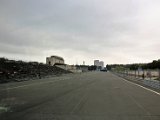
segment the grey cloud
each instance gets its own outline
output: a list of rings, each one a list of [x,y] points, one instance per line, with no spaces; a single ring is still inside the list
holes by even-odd
[[[37,56],[42,54],[41,50],[39,49],[37,49],[33,47],[28,47],[16,46],[5,44],[0,44],[0,53],[5,54],[10,53],[8,54],[13,54],[14,57],[14,54],[23,55]]]
[[[136,56],[143,45],[142,45],[147,38],[148,52],[153,51],[151,46],[148,45],[154,40],[154,42],[159,43],[156,39],[160,37],[158,31],[156,35],[150,33],[150,28],[146,26],[147,21],[144,25],[143,21],[147,20],[145,18],[148,16],[144,14],[144,20],[141,16],[146,8],[143,4],[150,2],[144,0],[140,2],[137,0],[133,1],[123,0],[118,1],[116,0],[83,0],[79,1],[71,0],[64,0],[60,1],[54,0],[16,0],[12,1],[0,0],[0,46],[6,46],[1,48],[1,53],[10,53],[14,55],[14,53],[25,54],[29,54],[38,55],[42,53],[38,51],[59,50],[70,50],[75,52],[72,53],[76,54],[75,51],[79,52],[86,53],[86,60],[89,54],[95,55],[95,56],[99,55],[105,58],[106,54],[114,57],[123,56],[123,53],[125,53],[127,57],[131,55]],[[148,4],[147,9],[154,6],[154,1],[152,5]],[[141,31],[147,31],[148,35],[145,34]],[[29,48],[26,53],[26,49]],[[157,17],[155,15],[155,20]],[[147,29],[142,28],[146,27]]]

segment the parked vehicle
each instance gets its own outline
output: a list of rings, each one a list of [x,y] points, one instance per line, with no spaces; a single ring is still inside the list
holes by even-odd
[[[104,68],[99,71],[106,72],[107,72],[107,68]]]

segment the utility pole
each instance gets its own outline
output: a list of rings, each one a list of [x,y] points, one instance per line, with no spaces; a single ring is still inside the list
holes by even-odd
[[[158,69],[159,75],[159,82],[160,80],[160,69]]]

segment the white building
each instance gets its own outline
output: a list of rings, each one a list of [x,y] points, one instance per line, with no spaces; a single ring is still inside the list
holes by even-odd
[[[104,67],[104,63],[105,62],[101,61],[99,63],[99,67],[100,65],[103,69]]]
[[[94,64],[95,66],[99,66],[99,60],[94,60]]]
[[[94,61],[94,65],[101,68],[101,69],[104,68],[104,62],[103,61],[95,60]]]
[[[52,57],[47,57],[46,60],[46,64],[49,65],[53,66],[54,65],[57,63],[60,64],[64,64],[64,59],[62,57],[56,56],[50,56]]]

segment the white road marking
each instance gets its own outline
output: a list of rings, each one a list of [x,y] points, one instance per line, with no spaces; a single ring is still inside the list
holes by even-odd
[[[140,87],[144,89],[149,91],[158,95],[160,95],[160,93],[153,90],[145,87],[136,83],[129,81],[123,78],[116,75],[112,73],[112,75],[116,76],[116,77],[120,78],[125,81],[129,83]]]
[[[34,83],[32,84],[23,85],[15,87],[7,88],[0,90],[1,91],[14,89],[26,87],[40,84],[53,83],[58,81],[62,81],[67,79],[59,79],[61,80],[57,80],[45,82]]]
[[[160,95],[160,93],[150,89],[138,84],[134,83],[123,78],[122,77],[123,80],[129,83],[140,87],[144,89],[154,93],[158,95]]]

